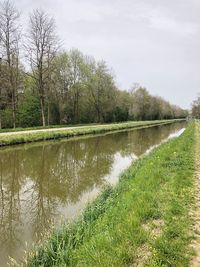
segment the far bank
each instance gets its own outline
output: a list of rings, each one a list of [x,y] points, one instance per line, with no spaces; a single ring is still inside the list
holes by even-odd
[[[174,120],[168,120],[146,121],[138,121],[122,123],[105,124],[99,125],[92,125],[72,127],[60,128],[38,129],[10,132],[0,133],[0,146],[14,145],[18,144],[34,142],[64,138],[68,138],[76,136],[81,136],[91,134],[98,134],[111,131],[116,131],[125,129],[140,128],[151,127],[151,126],[168,124],[186,120],[184,119],[176,119]]]

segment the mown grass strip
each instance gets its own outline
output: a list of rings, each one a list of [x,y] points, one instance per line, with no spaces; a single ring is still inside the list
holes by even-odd
[[[87,207],[78,221],[72,224],[63,226],[59,231],[53,233],[50,238],[31,255],[29,257],[25,266],[31,267],[40,266],[137,266],[188,266],[189,258],[189,251],[188,246],[190,238],[189,234],[190,218],[188,214],[190,206],[193,188],[194,158],[194,123],[191,123],[182,136],[165,144],[158,148],[149,155],[139,160],[121,176],[119,184],[113,188],[108,188],[92,203]],[[159,231],[155,232],[155,225],[159,226]]]
[[[92,123],[88,124],[71,124],[55,125],[39,126],[28,127],[22,128],[23,127],[11,128],[6,128],[0,129],[0,133],[17,132],[21,131],[36,130],[40,130],[51,129],[58,128],[75,127],[92,126],[97,126],[102,124],[99,123]]]
[[[5,134],[1,134],[0,139],[0,146],[12,145],[26,143],[41,141],[56,139],[67,138],[84,135],[91,134],[97,134],[104,133],[110,131],[114,131],[133,128],[144,127],[167,124],[179,121],[183,121],[181,120],[164,120],[160,121],[149,121],[131,122],[114,124],[86,126],[68,129],[58,130],[52,128],[50,131],[40,131],[27,133],[17,133],[13,135]]]
[[[97,126],[106,125],[106,124],[96,123],[91,123],[87,124],[74,124],[56,125],[38,126],[22,128],[21,127],[13,128],[6,128],[0,129],[0,133],[18,132],[22,131],[37,130],[53,129],[56,128],[66,128],[71,127],[69,128],[78,127],[84,127]],[[187,119],[185,119],[174,119],[174,121],[183,121]],[[123,122],[118,122],[120,123],[111,123],[114,124],[120,124]],[[126,122],[123,123],[130,123],[130,121]],[[138,123],[137,121],[134,122]],[[107,124],[108,126],[109,125],[111,124]],[[162,121],[164,120],[159,120]]]

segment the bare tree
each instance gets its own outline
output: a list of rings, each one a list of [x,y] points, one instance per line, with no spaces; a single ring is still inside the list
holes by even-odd
[[[2,57],[0,57],[0,130],[2,127],[2,113],[6,106],[7,102],[7,96],[6,92],[7,93],[5,88],[7,87],[7,82],[6,84],[7,78],[7,72],[5,66],[4,66],[2,61]]]
[[[20,26],[19,22],[20,14],[13,4],[10,0],[6,0],[2,3],[0,3],[0,31],[1,41],[0,46],[1,54],[1,59],[3,61],[8,72],[8,85],[7,89],[12,108],[13,120],[13,127],[16,128],[16,114],[17,98],[17,94],[19,83],[19,43],[21,36]]]
[[[0,54],[0,130],[2,127],[2,58]],[[0,46],[1,48],[2,40],[2,34],[0,30]],[[1,24],[0,27],[1,29]]]
[[[53,18],[48,16],[43,10],[36,9],[30,16],[30,21],[28,35],[28,41],[26,45],[27,54],[30,64],[33,78],[34,78],[37,90],[39,95],[41,109],[42,123],[44,127],[46,125],[45,112],[45,101],[48,100],[49,86],[50,73],[49,72],[57,51],[58,47],[57,43],[58,43],[55,31],[55,22]]]

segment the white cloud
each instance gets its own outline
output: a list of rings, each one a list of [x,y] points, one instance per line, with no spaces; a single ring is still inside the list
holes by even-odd
[[[164,31],[169,31],[167,32],[172,33],[183,36],[183,37],[187,37],[190,35],[194,35],[198,33],[199,33],[199,25],[191,22],[185,22],[176,20],[172,18],[166,17],[156,14],[155,14],[150,17],[149,18],[150,24],[153,28]]]

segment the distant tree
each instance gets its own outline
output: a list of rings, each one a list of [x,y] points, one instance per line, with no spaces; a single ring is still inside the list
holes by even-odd
[[[198,96],[196,100],[193,101],[192,106],[192,116],[198,119],[200,119],[200,96]]]
[[[117,122],[127,121],[130,119],[129,110],[130,112],[131,102],[131,98],[129,92],[120,90],[117,90],[116,93],[116,105],[113,110],[113,120]]]
[[[2,129],[2,88],[0,85],[0,129]],[[1,81],[1,62],[0,64],[0,83]]]
[[[132,97],[132,108],[131,113],[134,118],[138,120],[144,120],[149,118],[150,116],[149,112],[150,110],[150,95],[147,90],[146,88],[141,87],[137,89],[132,91],[131,93]]]
[[[57,97],[56,98],[58,102],[60,117],[61,121],[66,122],[71,122],[76,123],[80,122],[82,114],[81,110],[82,106],[82,100],[85,96],[85,88],[87,72],[86,62],[84,57],[82,53],[75,49],[62,53],[56,58],[55,65],[56,65],[55,70],[56,71],[55,76],[56,85],[55,85]]]
[[[68,75],[69,81],[68,79],[69,91],[69,98],[71,105],[71,109],[72,121],[75,123],[79,122],[80,118],[80,102],[83,95],[82,94],[83,89],[86,77],[85,70],[85,65],[84,58],[83,54],[76,49],[74,49],[69,52],[68,57],[68,71],[69,71]]]
[[[139,88],[134,88],[129,91],[130,93],[131,100],[130,111],[129,113],[131,118],[133,118],[137,120],[149,120],[164,119],[183,118],[187,117],[188,112],[174,105],[172,105],[167,101],[160,97],[154,96],[151,95],[145,88],[141,87]]]
[[[109,71],[107,67],[105,62],[98,62],[96,66],[94,66],[94,69],[89,80],[88,86],[89,90],[89,96],[91,103],[94,107],[97,117],[97,122],[105,122],[110,121],[111,117],[111,114],[116,102],[116,91],[117,91],[115,86],[113,77]]]
[[[2,111],[4,106],[3,97],[3,89],[4,91],[3,82],[3,78],[2,63],[2,58],[0,58],[0,130],[2,127]]]
[[[8,74],[7,68],[3,62],[1,57],[0,60],[0,130],[3,126],[4,127],[3,121],[2,120],[3,114],[5,111],[5,109],[9,107],[8,102],[8,88],[9,84],[8,77],[7,78]],[[14,126],[12,122],[10,127]]]
[[[55,22],[53,18],[48,16],[43,10],[36,9],[30,16],[29,31],[28,30],[27,42],[26,46],[27,54],[30,64],[32,72],[32,76],[35,81],[35,84],[38,91],[40,102],[42,123],[44,127],[46,125],[45,108],[45,102],[48,98],[47,97],[50,89],[49,85],[50,85],[50,78],[51,63],[52,65],[55,58],[58,47],[58,42],[57,37],[55,31]]]
[[[6,65],[7,75],[7,80],[6,87],[8,96],[11,103],[13,120],[13,127],[16,128],[16,118],[17,96],[20,85],[20,75],[19,52],[19,42],[21,37],[21,33],[19,21],[20,15],[18,11],[10,0],[6,0],[0,4],[0,37],[1,35],[0,50],[2,55],[1,58],[1,64]]]

